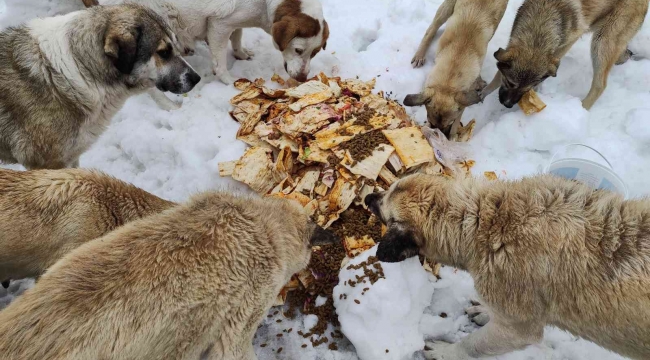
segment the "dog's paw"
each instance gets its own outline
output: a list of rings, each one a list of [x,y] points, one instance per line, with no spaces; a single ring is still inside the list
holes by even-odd
[[[411,63],[414,68],[418,68],[424,65],[425,61],[425,54],[420,54],[419,52],[417,53],[416,53],[412,59]]]
[[[250,60],[254,54],[252,51],[242,48],[241,49],[237,49],[233,51],[233,53],[234,57],[238,60]]]
[[[185,47],[187,48],[184,48],[184,56],[193,56],[195,53],[195,49],[189,47]]]
[[[625,63],[634,56],[634,54],[631,50],[627,49],[626,49],[617,60],[615,64],[616,65],[621,65]]]
[[[228,85],[232,84],[234,82],[234,78],[230,75],[228,71],[224,71],[216,70],[216,68],[213,72],[214,74],[223,84]]]
[[[465,312],[471,320],[475,323],[480,326],[484,326],[489,322],[490,318],[488,309],[484,306],[480,305],[474,305],[474,306],[466,308]]]
[[[479,77],[475,82],[474,86],[474,90],[480,93],[484,88],[488,85],[486,81]]]
[[[425,347],[424,352],[425,359],[430,360],[469,360],[470,358],[461,350],[457,344],[451,344],[446,342],[440,341],[435,341],[433,342],[427,342]]]

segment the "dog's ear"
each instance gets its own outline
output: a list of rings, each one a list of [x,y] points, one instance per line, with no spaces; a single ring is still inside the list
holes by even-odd
[[[510,69],[511,67],[511,57],[507,50],[502,49],[504,48],[499,48],[494,54],[494,56],[497,61],[497,67],[499,70],[503,70]]]
[[[142,30],[138,27],[128,29],[123,26],[118,25],[111,28],[107,31],[104,42],[104,48],[105,54],[109,57],[116,68],[123,74],[130,74],[132,71],[136,61],[138,41]]]
[[[295,23],[295,22],[285,20],[281,20],[281,21],[274,23],[272,27],[272,35],[273,39],[277,46],[280,51],[284,51],[288,47],[290,42],[297,36],[299,30]]]
[[[327,21],[323,20],[323,34],[322,49],[325,50],[327,45],[327,41],[329,37],[330,33],[329,32],[329,27]]]
[[[322,246],[334,244],[340,242],[340,238],[330,230],[323,229],[323,228],[315,224],[314,225],[314,229],[310,238],[310,242],[311,246]]]
[[[468,107],[475,104],[482,102],[482,100],[478,91],[471,89],[466,91],[458,93],[455,97],[456,102],[464,107]]]
[[[406,96],[403,102],[404,105],[412,107],[413,106],[420,106],[425,104],[429,102],[430,98],[426,96],[422,93],[417,93],[419,94],[410,94]]]
[[[552,77],[556,77],[557,75],[557,71],[559,67],[560,61],[560,59],[556,58],[551,58],[549,61],[549,67],[547,75]]]

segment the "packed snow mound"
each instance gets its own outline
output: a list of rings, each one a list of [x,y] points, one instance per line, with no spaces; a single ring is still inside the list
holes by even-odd
[[[378,359],[395,360],[412,359],[415,352],[424,349],[424,335],[420,330],[420,322],[425,309],[429,306],[434,289],[431,280],[431,275],[424,270],[417,257],[398,263],[380,263],[384,277],[371,284],[369,279],[350,287],[350,282],[356,282],[364,273],[364,268],[354,269],[357,265],[366,262],[376,254],[377,246],[364,252],[343,266],[339,275],[339,283],[334,289],[334,302],[341,326],[341,330],[356,348],[357,354],[361,360],[374,360]],[[372,271],[377,271],[372,264],[366,267]]]

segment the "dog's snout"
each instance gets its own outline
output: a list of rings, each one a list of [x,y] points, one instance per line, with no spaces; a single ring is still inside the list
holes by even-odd
[[[200,82],[201,78],[201,76],[197,73],[194,71],[189,71],[185,76],[185,81],[192,87],[193,87]]]
[[[299,81],[300,82],[305,82],[307,79],[307,74],[303,73],[299,74],[300,75],[295,76],[295,80]]]

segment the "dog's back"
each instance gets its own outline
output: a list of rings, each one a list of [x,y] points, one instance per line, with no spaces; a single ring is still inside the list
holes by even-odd
[[[73,359],[203,359],[253,359],[252,338],[258,324],[282,287],[293,274],[306,266],[310,257],[308,218],[300,207],[283,200],[236,197],[223,193],[210,193],[199,196],[188,203],[127,225],[101,238],[81,246],[49,269],[35,286],[0,313],[0,358],[52,360]]]
[[[0,169],[0,280],[17,279],[39,275],[52,264],[69,252],[84,243],[101,236],[126,223],[171,207],[173,203],[169,202],[136,187],[99,172],[79,169],[20,171]]]
[[[583,184],[549,176],[527,178],[517,183],[505,183],[486,187],[482,197],[480,235],[481,247],[490,247],[495,266],[505,271],[494,275],[494,279],[512,286],[522,282],[518,298],[532,300],[525,303],[512,301],[513,294],[506,294],[503,285],[477,282],[489,296],[495,296],[503,311],[540,319],[625,355],[640,359],[650,358],[650,199],[624,201],[621,196],[607,191],[594,191]]]

